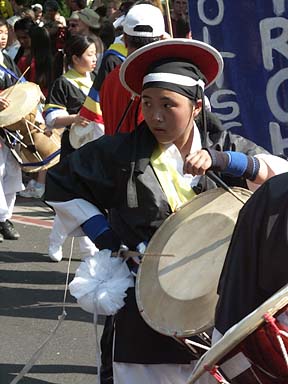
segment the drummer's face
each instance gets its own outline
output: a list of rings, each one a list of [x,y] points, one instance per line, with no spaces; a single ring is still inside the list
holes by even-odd
[[[72,59],[73,61],[73,65],[74,69],[78,71],[80,74],[84,74],[87,72],[91,72],[95,69],[97,61],[96,50],[96,46],[93,42],[84,52],[80,57],[73,55]]]
[[[4,25],[2,26],[0,26],[0,48],[1,50],[5,48],[7,44],[8,36],[8,28]]]
[[[22,48],[26,49],[31,47],[31,40],[29,35],[28,32],[22,30],[19,30],[15,31],[17,38]]]
[[[159,143],[164,144],[169,144],[173,143],[179,147],[186,143],[190,137],[192,131],[194,119],[199,113],[201,109],[200,101],[195,106],[187,97],[172,91],[159,88],[148,88],[142,91],[142,109],[145,120],[149,128]]]

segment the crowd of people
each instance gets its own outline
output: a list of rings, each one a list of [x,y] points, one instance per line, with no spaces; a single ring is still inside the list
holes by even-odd
[[[80,236],[80,249],[84,256],[97,258],[103,249],[118,252],[125,244],[125,248],[136,252],[142,244],[148,244],[155,232],[169,216],[198,194],[217,187],[215,180],[207,177],[207,171],[216,173],[227,187],[239,186],[254,191],[273,176],[288,171],[288,163],[247,139],[223,129],[220,122],[210,109],[204,90],[222,74],[223,61],[219,52],[207,44],[191,39],[186,0],[174,0],[170,21],[165,13],[161,2],[145,0],[123,2],[94,0],[88,4],[82,0],[68,0],[67,5],[70,14],[66,19],[61,15],[59,4],[54,0],[47,0],[43,4],[34,4],[28,9],[6,0],[0,21],[0,87],[2,91],[20,82],[28,81],[39,85],[42,95],[41,123],[45,125],[45,133],[49,138],[56,130],[61,137],[60,161],[54,167],[39,170],[23,188],[21,169],[12,155],[4,129],[0,130],[0,241],[20,238],[11,220],[17,192],[23,197],[41,197],[45,194],[45,200],[55,211],[55,220],[49,239],[49,258],[59,263],[63,257],[62,246],[67,236]],[[142,318],[137,307],[134,286],[126,290],[125,304],[116,314],[112,313],[107,316],[101,343],[102,351],[101,383],[129,384],[140,383],[185,384],[195,365],[196,357],[177,341],[150,328]],[[220,336],[235,322],[234,317],[223,319],[235,300],[225,287],[232,283],[225,266],[220,286],[221,295],[216,318],[216,330]],[[76,129],[93,133],[76,148],[71,138]],[[260,297],[255,288],[257,298],[249,308],[250,312],[278,288],[277,284]],[[0,110],[7,110],[14,99],[0,95]],[[198,380],[199,384],[211,383],[208,373]],[[135,260],[128,260],[127,264],[136,275]],[[246,309],[236,317],[237,322],[248,313]],[[231,292],[239,289],[232,284]]]

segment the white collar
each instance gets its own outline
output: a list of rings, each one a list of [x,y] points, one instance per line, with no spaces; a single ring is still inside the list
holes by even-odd
[[[165,154],[167,159],[177,170],[180,174],[186,178],[191,180],[191,184],[192,186],[197,185],[198,182],[200,178],[200,176],[193,176],[190,174],[183,174],[183,170],[184,162],[181,155],[180,151],[178,149],[175,144],[169,144],[166,146],[164,146],[165,150]],[[201,138],[199,130],[195,122],[194,123],[194,130],[192,143],[190,153],[194,152],[201,149],[202,147]]]

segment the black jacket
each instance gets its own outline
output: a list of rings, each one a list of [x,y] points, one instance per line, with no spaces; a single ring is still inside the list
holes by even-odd
[[[277,291],[288,283],[288,193],[288,172],[270,179],[257,190],[240,211],[225,261],[219,284],[219,299],[216,312],[215,326],[223,334],[231,327],[257,308]]]
[[[64,159],[57,165],[48,171],[45,199],[49,201],[65,201],[77,198],[82,198],[92,203],[104,212],[109,211],[112,227],[124,243],[132,249],[142,241],[149,241],[157,229],[171,213],[171,209],[150,163],[150,158],[157,143],[145,122],[131,133],[104,136],[97,140],[87,144]],[[116,329],[114,359],[119,362],[146,363],[189,363],[193,358],[190,353],[170,337],[164,336],[154,330],[147,325],[139,314],[135,299],[134,289],[129,289],[125,306],[117,313],[115,328]],[[220,150],[231,150],[252,154],[267,152],[248,140],[225,131],[209,131],[206,140],[208,146]],[[230,186],[237,185],[245,186],[247,182],[243,179],[224,178]],[[216,187],[210,182],[204,188]],[[205,182],[198,189],[203,190]]]

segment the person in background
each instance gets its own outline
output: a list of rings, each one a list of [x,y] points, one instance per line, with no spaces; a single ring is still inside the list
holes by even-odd
[[[121,3],[119,0],[111,0],[107,2],[106,11],[106,17],[107,17],[109,21],[114,22],[119,16],[119,10]]]
[[[5,139],[4,131],[1,127],[0,132],[0,244],[4,240],[17,240],[20,236],[10,219],[11,219],[16,199],[16,193],[23,190],[22,177],[21,168],[13,156],[8,146],[9,144]],[[21,75],[19,70],[13,60],[5,53],[5,49],[8,39],[8,24],[6,20],[0,17],[0,92],[13,85],[16,84]],[[0,111],[6,109],[12,101],[2,97],[0,93]]]
[[[8,23],[6,19],[0,17],[0,69],[1,73],[0,80],[0,90],[3,90],[7,88],[16,83],[16,82],[22,74],[19,69],[15,63],[11,58],[6,52],[5,49],[7,45],[9,31],[8,33]],[[9,106],[4,103],[4,107]],[[11,69],[11,73],[9,72]]]
[[[37,3],[31,6],[31,8],[34,12],[35,16],[35,20],[36,24],[40,27],[42,27],[44,26],[43,17],[43,6],[41,4]]]
[[[135,4],[128,12],[123,23],[123,38],[125,46],[127,50],[128,56],[141,47],[164,38],[165,33],[163,16],[160,9],[150,4]],[[120,64],[105,77],[100,89],[100,105],[104,122],[105,130],[105,134],[111,135],[115,134],[119,123],[131,99],[131,93],[126,90],[121,83],[119,78]],[[138,124],[143,120],[143,115],[139,111],[139,98],[135,97],[118,132],[131,132],[135,126],[135,118]]]
[[[29,33],[32,27],[37,26],[31,18],[22,18],[14,23],[14,29],[17,39],[20,43],[20,47],[15,57],[15,62],[19,68],[22,73],[30,66],[32,58],[31,57],[31,38]],[[29,74],[27,71],[26,76],[29,81]],[[29,69],[30,74],[32,69]]]
[[[28,67],[29,69],[25,74],[26,80],[35,83],[39,85],[44,96],[47,97],[50,85],[53,80],[53,59],[51,49],[51,43],[49,34],[45,27],[40,27],[35,23],[28,19],[21,19],[15,23],[15,31],[21,45],[21,47],[15,58],[21,72],[24,73]],[[40,171],[37,175],[37,180],[31,179],[28,183],[25,190],[19,193],[20,197],[33,198],[41,198],[44,192],[46,171]]]
[[[59,9],[60,11],[60,7],[57,1],[55,0],[47,0],[44,5],[44,24],[50,21],[55,21],[64,28],[66,26],[66,22],[65,18],[61,15],[60,14]]]
[[[99,38],[99,33],[101,28],[100,17],[96,12],[88,8],[84,8],[78,12],[79,19],[78,24],[78,29],[79,33],[85,36],[88,36],[94,39],[96,45],[97,51],[97,64],[94,73],[96,75],[101,62],[104,51],[104,45],[100,37]]]
[[[78,12],[79,20],[79,32],[83,35],[89,36],[94,35],[98,35],[101,26],[100,23],[100,18],[98,14],[93,10],[89,8],[84,8]]]
[[[68,8],[71,12],[78,11],[85,8],[87,6],[86,1],[87,0],[66,0],[66,3]]]
[[[78,11],[73,11],[70,16],[71,17],[67,18],[67,29],[70,34],[71,35],[75,35],[80,33],[79,30],[79,18]]]
[[[7,19],[8,27],[8,41],[5,50],[12,59],[14,60],[15,57],[20,47],[20,44],[15,33],[14,28],[15,22],[19,20],[20,18],[20,16],[12,16],[11,18]]]
[[[288,283],[287,235],[288,225],[288,172],[268,180],[252,195],[240,211],[228,250],[220,278],[218,288],[219,297],[215,315],[215,328],[213,334],[213,343],[220,339],[227,331],[256,309],[279,290]],[[284,361],[281,353],[277,352],[278,344],[273,346],[273,337],[265,337],[265,332],[261,330],[252,334],[253,339],[247,339],[244,349],[240,348],[243,353],[234,355],[230,353],[231,360],[225,362],[224,372],[229,382],[245,384],[255,382],[282,383],[286,382],[288,373],[286,367],[286,379],[274,378],[273,365],[277,367],[278,362]],[[284,310],[274,324],[287,333],[288,319],[288,312]],[[268,369],[257,372],[258,380],[256,380],[254,369],[247,358],[259,367]],[[273,373],[271,381],[268,376],[267,372]],[[287,338],[283,337],[287,351]]]
[[[188,3],[187,0],[173,0],[172,4],[171,21],[172,27],[173,37],[178,38],[190,38],[192,37],[189,19],[188,7]],[[166,31],[169,32],[168,23],[168,18],[166,14],[165,17]]]
[[[62,136],[61,143],[61,161],[74,150],[69,141],[69,130],[72,123],[85,127],[90,121],[78,114],[93,82],[93,71],[96,65],[96,46],[94,40],[88,36],[79,35],[75,35],[66,41],[65,50],[66,58],[69,70],[57,79],[53,84],[45,105],[44,112],[47,132],[53,129],[66,127]],[[63,256],[62,250],[62,246],[67,236],[64,232],[56,214],[49,238],[49,246],[48,253],[51,260],[57,262],[61,261]],[[82,238],[80,245],[83,253],[93,254],[95,251],[95,246],[86,238]]]

